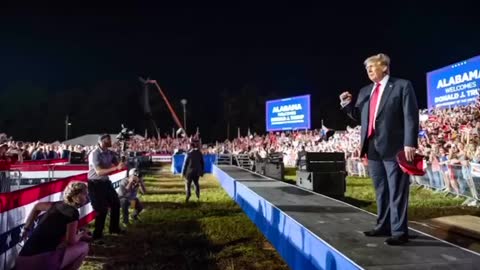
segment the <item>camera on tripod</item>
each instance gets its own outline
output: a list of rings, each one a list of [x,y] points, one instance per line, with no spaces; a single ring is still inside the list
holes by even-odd
[[[116,137],[117,140],[121,142],[125,142],[129,140],[134,135],[134,131],[127,128],[122,124],[122,126],[121,124],[122,129],[118,135]]]
[[[124,162],[128,159],[126,158],[127,156],[128,142],[134,135],[134,131],[127,128],[122,124],[122,126],[121,124],[122,129],[118,135],[117,134],[116,138],[120,144],[120,154],[122,162]]]

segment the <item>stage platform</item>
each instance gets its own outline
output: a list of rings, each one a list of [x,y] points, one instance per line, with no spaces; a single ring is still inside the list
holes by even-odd
[[[385,237],[373,238],[365,237],[362,232],[374,228],[376,217],[370,213],[337,200],[279,181],[268,178],[235,166],[218,166],[214,165],[213,172],[229,195],[234,199],[268,239],[292,269],[337,269],[341,270],[348,269],[422,270],[433,269],[480,269],[480,254],[466,250],[417,231],[410,230],[410,234],[412,238],[408,244],[401,246],[388,246],[384,244]]]

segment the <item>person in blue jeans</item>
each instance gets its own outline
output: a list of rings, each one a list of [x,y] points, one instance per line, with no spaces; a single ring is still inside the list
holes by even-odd
[[[123,218],[123,223],[128,226],[129,222],[129,209],[132,202],[135,204],[134,210],[135,209],[132,216],[133,220],[138,221],[138,217],[140,213],[143,209],[143,206],[139,199],[137,195],[139,189],[144,194],[146,193],[146,189],[142,178],[139,173],[137,169],[132,169],[129,174],[130,176],[121,181],[118,191]]]

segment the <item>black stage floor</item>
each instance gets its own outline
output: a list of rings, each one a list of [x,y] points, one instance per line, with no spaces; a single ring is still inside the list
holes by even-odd
[[[372,270],[383,269],[393,270],[400,269],[404,270],[417,269],[480,269],[480,255],[442,241],[416,231],[409,231],[412,238],[408,244],[401,246],[385,246],[383,237],[375,238],[365,237],[362,232],[373,228],[376,220],[375,216],[355,207],[319,194],[314,193],[286,183],[261,176],[235,166],[218,166],[228,175],[243,184],[291,217],[363,268]]]

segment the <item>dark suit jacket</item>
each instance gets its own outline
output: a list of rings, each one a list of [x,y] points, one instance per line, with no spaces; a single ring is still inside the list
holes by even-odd
[[[194,149],[188,153],[186,158],[183,170],[183,174],[185,178],[199,177],[203,176],[204,172],[204,161],[203,156],[200,150],[196,149]]]
[[[406,146],[417,147],[418,134],[419,130],[419,114],[417,102],[414,90],[411,82],[407,80],[390,77],[382,95],[378,108],[375,123],[375,130],[374,139],[375,147],[383,160],[394,160],[398,152]],[[368,145],[366,144],[367,138],[370,96],[373,88],[373,83],[364,87],[360,91],[355,106],[352,102],[342,109],[353,119],[361,122],[361,156],[363,157],[367,150]]]

